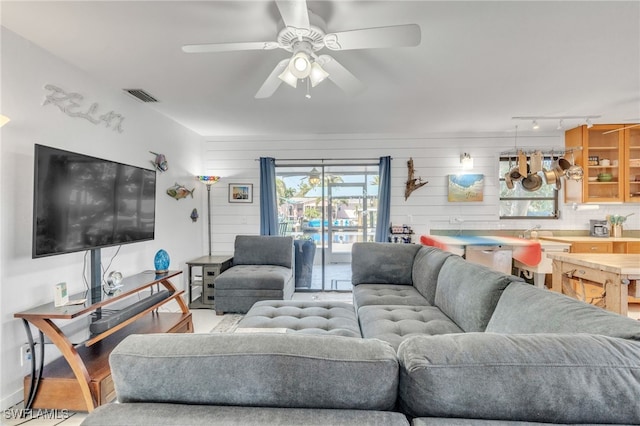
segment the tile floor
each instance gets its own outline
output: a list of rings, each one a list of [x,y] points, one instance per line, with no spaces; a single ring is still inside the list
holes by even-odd
[[[83,421],[87,414],[81,412],[43,411],[39,412],[35,409],[30,417],[20,419],[15,419],[13,413],[22,408],[21,403],[20,405],[4,411],[0,418],[0,425],[7,426],[16,426],[20,425],[35,426],[78,426]],[[195,333],[208,333],[222,320],[223,316],[216,315],[214,310],[207,309],[194,309],[192,313]],[[317,293],[305,292],[301,293],[299,292],[294,294],[294,300],[332,300],[350,303],[352,302],[352,294],[344,292],[329,292]],[[629,317],[640,320],[640,305],[630,305],[629,310]]]

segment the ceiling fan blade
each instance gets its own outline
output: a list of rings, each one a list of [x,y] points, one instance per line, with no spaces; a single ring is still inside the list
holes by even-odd
[[[253,50],[272,50],[278,48],[279,44],[276,42],[268,41],[270,42],[246,42],[224,43],[198,44],[182,46],[182,50],[186,53],[199,53],[222,52],[236,51]]]
[[[310,25],[309,21],[309,17],[306,0],[275,0],[284,22],[285,26],[300,29],[309,29]]]
[[[357,78],[332,57],[328,55],[320,55],[318,61],[322,68],[329,73],[328,78],[347,94],[354,96],[362,92],[366,89],[366,85]]]
[[[278,77],[284,70],[287,67],[290,60],[291,59],[287,58],[279,62],[269,76],[265,81],[258,91],[255,96],[256,99],[262,99],[270,97],[278,88],[282,82]]]
[[[419,25],[415,24],[400,25],[354,30],[327,34],[324,38],[325,46],[332,50],[346,50],[376,48],[403,47],[417,46],[421,40],[421,30]]]

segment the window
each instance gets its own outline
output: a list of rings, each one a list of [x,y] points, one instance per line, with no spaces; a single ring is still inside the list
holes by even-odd
[[[540,189],[536,191],[528,191],[523,188],[520,182],[514,182],[513,190],[508,188],[505,181],[505,174],[514,167],[516,164],[512,157],[500,157],[499,171],[500,181],[500,219],[530,219],[534,217],[537,219],[558,219],[558,192],[554,185],[549,185],[544,183]],[[551,170],[551,157],[543,157],[543,169]]]

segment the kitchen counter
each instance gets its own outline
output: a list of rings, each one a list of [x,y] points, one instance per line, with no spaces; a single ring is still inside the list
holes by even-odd
[[[526,279],[533,279],[534,284],[536,287],[545,288],[545,284],[546,274],[552,274],[552,260],[546,255],[549,253],[556,253],[561,252],[568,253],[570,250],[571,244],[567,242],[562,242],[538,239],[532,241],[537,241],[541,247],[541,260],[539,264],[535,265],[528,265],[516,259],[513,260],[514,266],[518,270],[518,274],[522,274]]]
[[[628,237],[619,237],[615,238],[611,237],[571,236],[541,236],[540,239],[543,240],[567,243],[571,244],[571,253],[608,253],[631,254],[640,254],[640,238]]]
[[[611,237],[604,237],[582,236],[569,236],[565,237],[559,236],[540,236],[539,239],[544,240],[560,242],[568,243],[577,242],[640,242],[640,238],[628,237],[619,237],[615,238]]]
[[[511,274],[514,260],[524,268],[534,268],[541,263],[542,257],[541,242],[537,240],[531,240],[519,238],[487,235],[483,236],[455,236],[421,235],[420,240],[421,244],[436,247],[465,257],[467,261],[483,265],[506,274]]]

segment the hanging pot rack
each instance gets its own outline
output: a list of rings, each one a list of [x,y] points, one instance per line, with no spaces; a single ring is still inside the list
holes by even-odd
[[[550,157],[563,156],[572,153],[576,151],[581,151],[584,147],[574,147],[572,148],[548,149],[543,150],[532,148],[517,148],[510,150],[501,152],[499,157],[517,157],[521,153],[525,154],[528,157],[535,153],[539,152],[545,157]]]

